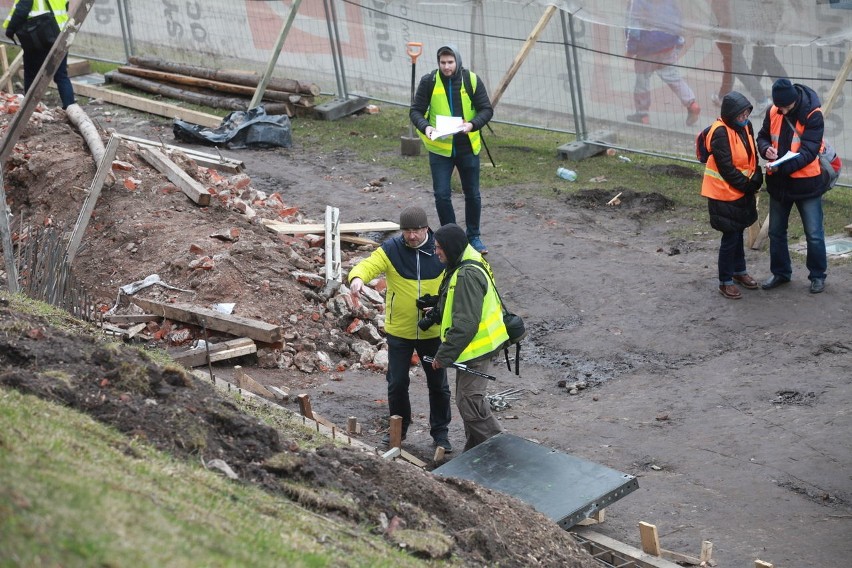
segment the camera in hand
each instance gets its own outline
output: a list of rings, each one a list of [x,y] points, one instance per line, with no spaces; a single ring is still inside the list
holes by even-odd
[[[439,300],[439,295],[424,294],[424,295],[416,299],[416,304],[417,308],[421,310],[425,310],[429,308],[436,308]]]
[[[435,295],[425,294],[416,300],[417,307],[421,310],[427,310],[422,318],[418,321],[418,326],[421,330],[425,331],[433,325],[441,320],[440,310],[437,307],[439,296]]]

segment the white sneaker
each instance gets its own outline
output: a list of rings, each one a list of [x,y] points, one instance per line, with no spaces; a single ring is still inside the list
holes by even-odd
[[[722,98],[718,96],[720,95],[714,93],[711,98],[715,106],[720,107],[721,107],[722,102]]]

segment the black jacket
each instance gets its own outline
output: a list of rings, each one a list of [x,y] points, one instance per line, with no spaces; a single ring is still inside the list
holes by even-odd
[[[734,90],[723,98],[720,117],[724,123],[724,127],[720,127],[715,130],[710,142],[711,152],[715,158],[717,169],[724,180],[733,188],[743,192],[743,197],[733,201],[724,201],[708,198],[708,211],[712,228],[722,232],[735,232],[742,231],[757,220],[756,195],[762,185],[763,177],[759,167],[749,179],[733,166],[732,153],[727,130],[732,129],[742,140],[747,152],[751,153],[749,138],[754,139],[753,127],[749,120],[743,127],[736,124],[736,118],[743,110],[752,108],[751,104],[745,96]]]
[[[469,71],[463,68],[461,57],[456,47],[450,45],[440,47],[438,53],[447,46],[454,52],[456,60],[456,72],[450,77],[445,77],[436,69],[422,77],[415,94],[410,110],[410,120],[417,129],[425,134],[426,128],[431,125],[425,115],[429,108],[437,74],[443,82],[446,92],[452,96],[452,102],[453,116],[462,116],[461,88],[464,82],[469,82]],[[474,131],[480,130],[493,118],[493,109],[484,84],[480,77],[477,77],[477,85],[474,92],[470,94],[472,104],[477,113],[470,121]],[[460,133],[453,136],[455,154],[470,154],[472,150],[468,133]]]
[[[822,112],[815,112],[808,117],[812,110],[820,106],[819,95],[809,87],[799,84],[794,85],[799,94],[796,105],[787,117],[794,125],[797,121],[804,126],[804,131],[800,138],[799,156],[782,164],[776,172],[766,176],[767,191],[773,198],[785,201],[796,201],[820,196],[828,190],[828,177],[825,171],[816,176],[803,178],[791,178],[791,174],[805,166],[817,158],[824,134],[824,118]],[[765,159],[765,151],[771,146],[770,111],[767,110],[762,127],[758,134],[757,141],[759,152]],[[791,147],[793,130],[785,119],[782,123],[778,146],[778,157],[784,156]]]

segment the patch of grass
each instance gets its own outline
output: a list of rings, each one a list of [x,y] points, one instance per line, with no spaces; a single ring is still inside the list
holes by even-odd
[[[348,525],[345,531],[334,521],[249,486],[238,484],[196,465],[176,461],[140,443],[135,442],[75,411],[12,391],[0,390],[0,535],[0,564],[19,566],[354,566],[423,566],[421,562],[393,548],[367,528]]]

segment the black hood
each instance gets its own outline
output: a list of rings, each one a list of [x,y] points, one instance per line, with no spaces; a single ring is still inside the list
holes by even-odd
[[[465,230],[456,224],[451,223],[443,226],[435,232],[434,237],[444,251],[447,259],[447,268],[453,268],[459,264],[465,249],[468,245],[468,242]]]
[[[753,105],[749,101],[746,96],[736,91],[731,91],[723,97],[720,116],[725,123],[730,126],[735,126],[736,117],[742,112],[747,109],[752,109]]]
[[[456,79],[460,77],[463,68],[461,56],[456,46],[451,44],[447,44],[440,47],[436,53],[436,60],[439,61],[440,59],[440,52],[444,50],[448,49],[452,51],[455,57],[456,65],[456,70],[454,74],[449,79]]]

